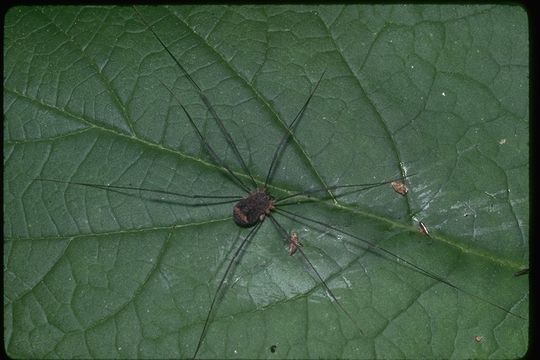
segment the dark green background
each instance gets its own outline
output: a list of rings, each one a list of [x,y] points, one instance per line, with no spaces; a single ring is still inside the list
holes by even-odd
[[[325,69],[326,73],[279,166],[271,188],[275,194],[324,186],[383,181],[409,172],[410,194],[402,198],[387,186],[341,197],[338,203],[304,203],[286,208],[321,220],[372,241],[482,297],[528,318],[528,278],[511,275],[528,264],[528,74],[528,24],[525,10],[509,6],[286,6],[250,7],[139,7],[145,18],[200,85],[229,129],[255,178],[262,182],[278,141]],[[212,297],[238,235],[247,233],[231,222],[231,205],[188,207],[169,196],[163,201],[138,194],[130,196],[90,188],[34,181],[38,177],[121,185],[132,185],[203,194],[238,194],[242,193],[206,155],[182,111],[160,81],[172,87],[227,164],[240,174],[241,170],[197,94],[131,7],[15,7],[5,17],[4,74],[4,335],[6,352],[15,358],[134,357],[167,358],[192,356]],[[199,353],[200,357],[295,358],[434,358],[506,358],[524,355],[528,342],[527,322],[362,248],[358,240],[278,218],[288,230],[297,230],[310,258],[344,307],[354,316],[363,335],[329,299],[299,256],[289,257],[275,229],[266,221],[237,267]],[[428,224],[433,238],[419,235],[413,215]]]

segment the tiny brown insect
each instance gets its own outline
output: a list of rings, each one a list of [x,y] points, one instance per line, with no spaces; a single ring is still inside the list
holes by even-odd
[[[418,223],[420,233],[424,234],[422,235],[430,236],[428,228],[424,222],[423,221],[419,221],[419,225]]]
[[[398,193],[402,195],[406,195],[408,193],[408,189],[406,185],[403,182],[399,181],[392,181],[391,184],[392,188]]]
[[[289,250],[289,255],[294,255],[300,246],[302,246],[298,239],[298,235],[296,232],[292,232],[290,236],[289,237],[289,247],[288,252]]]

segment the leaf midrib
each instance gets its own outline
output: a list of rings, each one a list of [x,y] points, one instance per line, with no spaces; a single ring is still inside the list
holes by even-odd
[[[128,135],[111,128],[105,127],[63,109],[42,102],[31,98],[12,89],[5,89],[5,90],[52,110],[56,111],[86,124],[92,129],[113,135],[128,141],[138,143],[157,151],[162,151],[174,155],[208,169],[212,171],[220,171],[226,174],[226,170],[201,158],[192,156],[180,151],[173,149],[133,136]],[[523,264],[496,256],[492,253],[484,251],[476,248],[463,246],[458,240],[438,234],[432,234],[431,238],[461,251],[490,261],[491,262],[518,270]],[[416,227],[404,224],[389,218],[380,216],[370,212],[361,210],[341,203],[331,204],[326,203],[327,200],[311,196],[309,200],[325,204],[331,208],[337,208],[357,216],[367,217],[391,226],[399,228],[409,232],[416,232]],[[266,187],[283,193],[290,194],[295,192],[295,190],[276,186],[270,184]],[[237,176],[249,181],[249,176],[243,173],[232,170]],[[96,235],[109,235],[123,233],[127,232],[123,230],[118,232],[110,232],[95,234]],[[254,174],[255,181],[262,186],[265,182]],[[158,228],[146,228],[129,231],[147,231],[158,230]],[[35,142],[50,142],[51,138],[45,139],[35,140]],[[79,130],[66,136],[78,135],[84,130]],[[191,225],[192,224],[173,225],[173,228]],[[68,235],[60,238],[68,238],[81,235]],[[211,222],[221,220],[210,220]],[[166,229],[171,226],[161,228]],[[83,131],[88,131],[88,128]]]

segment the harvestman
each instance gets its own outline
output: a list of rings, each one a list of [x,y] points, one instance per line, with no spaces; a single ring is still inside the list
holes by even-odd
[[[229,203],[236,203],[233,209],[233,220],[240,227],[251,228],[234,252],[223,274],[211,302],[193,357],[195,359],[203,343],[210,324],[211,317],[233,267],[248,244],[254,237],[265,219],[268,218],[282,236],[287,246],[290,256],[299,253],[318,279],[331,299],[353,323],[362,335],[362,331],[351,315],[338,300],[315,267],[310,261],[302,249],[302,245],[296,232],[289,233],[274,216],[276,213],[294,220],[300,219],[363,242],[367,248],[398,261],[416,271],[503,311],[521,319],[525,318],[493,302],[459,287],[435,273],[418,266],[374,243],[318,220],[314,219],[279,208],[279,205],[292,198],[315,193],[327,193],[332,200],[338,197],[331,191],[341,189],[353,189],[352,193],[391,183],[396,191],[404,195],[406,187],[401,181],[406,177],[377,183],[331,186],[299,192],[277,198],[273,197],[268,188],[280,157],[286,147],[320,83],[324,75],[324,71],[315,85],[304,104],[290,124],[286,126],[286,131],[273,154],[263,185],[259,186],[249,170],[234,141],[208,99],[194,80],[146,21],[141,13],[135,8],[136,13],[189,81],[209,111],[242,169],[249,179],[250,187],[225,164],[211,145],[206,139],[180,100],[168,86],[159,80],[180,106],[205,149],[215,163],[228,173],[231,180],[247,194],[243,196],[214,196],[173,192],[156,189],[114,185],[106,185],[41,178],[35,180],[58,182],[91,187],[109,191],[115,191],[125,194],[124,190],[131,190],[172,195],[194,200],[213,199],[217,202],[203,204],[199,203],[186,205],[207,205]],[[396,190],[396,183],[401,186]],[[271,348],[275,351],[275,344]]]

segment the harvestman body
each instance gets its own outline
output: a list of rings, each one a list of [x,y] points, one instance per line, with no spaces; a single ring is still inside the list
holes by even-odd
[[[257,190],[241,200],[234,206],[233,213],[233,218],[236,224],[242,227],[251,227],[258,223],[263,221],[268,214],[274,209],[274,199],[265,188]]]

